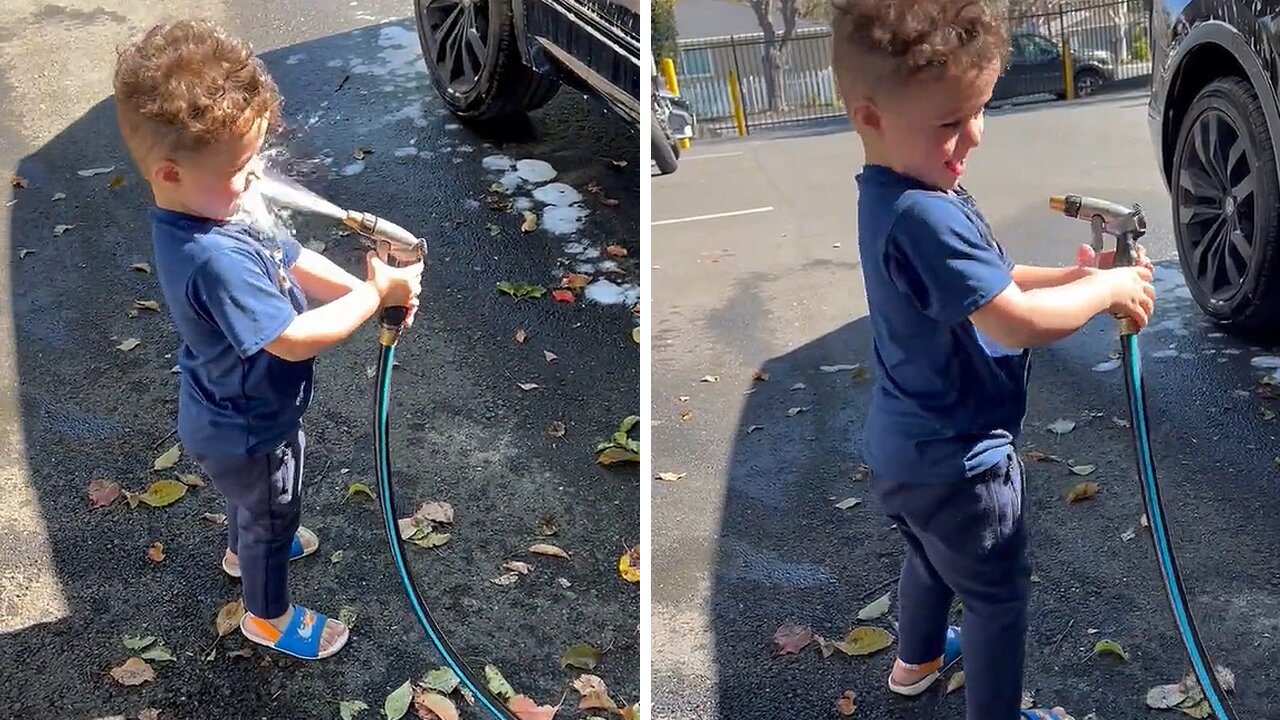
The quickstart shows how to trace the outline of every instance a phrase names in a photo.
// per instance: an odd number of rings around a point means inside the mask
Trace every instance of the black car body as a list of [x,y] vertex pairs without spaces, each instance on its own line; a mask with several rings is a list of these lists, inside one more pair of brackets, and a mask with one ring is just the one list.
[[1280,78],[1276,30],[1280,4],[1273,0],[1258,2],[1155,0],[1151,20],[1153,76],[1148,108],[1150,125],[1160,169],[1170,192],[1176,241],[1184,277],[1194,300],[1211,320],[1245,332],[1271,332],[1280,327],[1280,247],[1278,205],[1280,201],[1280,159],[1275,142],[1280,135],[1280,112],[1275,89]]
[[415,0],[415,16],[424,57],[434,86],[451,111],[462,120],[483,121],[524,114],[547,104],[563,83],[592,96],[636,127],[640,116],[640,24],[638,0]]
[[[1065,98],[1066,78],[1061,46],[1046,36],[1036,33],[1015,33],[1011,39],[1011,51],[1008,64],[995,86],[992,101],[1001,101],[1024,96],[1047,94]],[[1114,62],[1108,53],[1101,51],[1078,51],[1072,50],[1075,96],[1088,96],[1102,84],[1114,80]]]

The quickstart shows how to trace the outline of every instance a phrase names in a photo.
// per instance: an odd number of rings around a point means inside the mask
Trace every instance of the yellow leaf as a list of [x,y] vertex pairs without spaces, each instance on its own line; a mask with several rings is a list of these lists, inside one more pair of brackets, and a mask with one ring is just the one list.
[[634,547],[621,555],[618,564],[619,573],[622,578],[628,582],[635,583],[639,583],[640,579],[640,570],[639,566],[640,562],[639,547]]
[[220,608],[215,621],[215,629],[219,637],[225,636],[237,628],[246,611],[241,600],[237,599],[225,604]]
[[187,491],[187,486],[179,481],[166,479],[153,482],[145,492],[135,496],[137,500],[153,508],[164,507],[172,504],[183,497]]
[[532,553],[569,559],[570,557],[569,553],[562,549],[554,545],[539,543],[530,547],[528,551]]
[[887,648],[896,640],[893,635],[887,631],[880,628],[865,626],[859,626],[852,629],[843,640],[834,643],[836,647],[846,654],[853,656],[869,655]]
[[189,487],[196,488],[204,486],[206,484],[203,478],[196,474],[180,474],[177,479]]
[[607,466],[627,462],[640,462],[639,455],[624,448],[618,447],[609,447],[599,454],[597,461],[599,464]]
[[110,675],[121,685],[132,686],[154,681],[156,677],[154,670],[147,662],[137,657],[130,657],[126,662],[110,671]]
[[158,471],[169,469],[175,465],[180,457],[181,449],[181,444],[177,443],[164,453],[155,459],[153,466],[153,470]]
[[948,682],[946,689],[945,694],[949,694],[963,687],[965,683],[965,674],[962,669],[951,676]]
[[366,485],[362,483],[351,483],[349,486],[347,496],[348,499],[357,494],[362,493],[372,499],[374,497],[370,488]]
[[1069,504],[1094,498],[1100,492],[1100,485],[1095,482],[1089,481],[1080,483],[1073,487],[1067,495],[1066,499]]
[[632,339],[636,344],[640,344],[640,329],[641,328],[637,327],[632,329]]

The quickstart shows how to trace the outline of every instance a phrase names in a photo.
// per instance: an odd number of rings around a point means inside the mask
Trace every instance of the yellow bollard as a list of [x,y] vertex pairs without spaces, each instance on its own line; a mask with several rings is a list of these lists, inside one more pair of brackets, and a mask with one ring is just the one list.
[[745,114],[741,97],[739,91],[737,76],[734,71],[730,71],[728,81],[731,103],[738,133],[740,137],[746,137],[747,133]]
[[[668,91],[674,95],[679,95],[679,90],[675,68],[674,61],[669,58],[663,58],[661,61],[661,70]],[[690,139],[683,138],[678,141],[679,148],[687,150],[690,146]]]
[[1072,60],[1071,50],[1069,37],[1064,33],[1062,45],[1062,52],[1064,68],[1065,96],[1067,100],[1071,100],[1075,99],[1074,79],[1074,64]]

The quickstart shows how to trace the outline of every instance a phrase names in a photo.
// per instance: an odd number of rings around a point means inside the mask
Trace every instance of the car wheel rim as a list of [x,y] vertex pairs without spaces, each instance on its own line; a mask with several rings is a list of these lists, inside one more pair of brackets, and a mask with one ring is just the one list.
[[1093,90],[1098,84],[1097,79],[1091,76],[1084,76],[1078,82],[1078,87],[1077,94],[1083,96],[1087,96],[1092,94]]
[[1240,288],[1248,272],[1253,253],[1253,233],[1256,203],[1256,175],[1247,141],[1229,116],[1220,110],[1211,109],[1198,117],[1188,138],[1179,175],[1178,200],[1179,218],[1188,254],[1187,262],[1195,281],[1210,298],[1221,301],[1230,299]]
[[426,31],[434,72],[444,85],[459,93],[466,93],[474,87],[483,69],[487,55],[488,21],[488,0],[430,0],[422,6],[422,23]]

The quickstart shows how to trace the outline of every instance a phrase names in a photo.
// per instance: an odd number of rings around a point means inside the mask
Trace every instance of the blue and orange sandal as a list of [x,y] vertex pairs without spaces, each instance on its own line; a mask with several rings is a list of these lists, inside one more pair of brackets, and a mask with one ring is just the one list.
[[[315,533],[304,527],[300,526],[293,539],[289,557],[291,561],[310,555],[317,551],[319,547],[319,540]],[[241,573],[239,565],[232,566],[228,564],[225,552],[222,559],[222,568],[226,574],[234,578],[241,578]],[[310,542],[311,548],[306,548],[303,541],[305,537]]]
[[960,629],[955,626],[950,626],[947,631],[943,657],[939,667],[916,682],[908,685],[902,685],[894,682],[891,671],[888,684],[891,691],[904,696],[917,696],[926,690],[961,659]]
[[341,636],[331,648],[323,653],[320,649],[325,628],[330,621],[342,625],[340,621],[330,619],[322,614],[295,604],[290,622],[283,631],[259,617],[246,612],[240,623],[241,633],[250,641],[303,660],[316,660],[328,657],[339,651],[349,639],[349,629],[343,624]]

